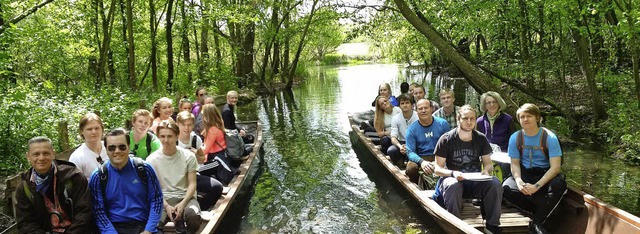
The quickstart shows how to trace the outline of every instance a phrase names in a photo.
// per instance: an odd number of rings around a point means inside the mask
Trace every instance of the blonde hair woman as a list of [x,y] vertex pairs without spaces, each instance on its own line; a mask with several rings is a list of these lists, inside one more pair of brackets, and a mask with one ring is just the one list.
[[154,119],[151,127],[151,131],[155,133],[157,133],[156,131],[157,127],[162,121],[167,120],[171,120],[173,123],[173,118],[172,120],[171,116],[173,113],[173,101],[168,98],[164,97],[159,99],[154,103],[152,112]]

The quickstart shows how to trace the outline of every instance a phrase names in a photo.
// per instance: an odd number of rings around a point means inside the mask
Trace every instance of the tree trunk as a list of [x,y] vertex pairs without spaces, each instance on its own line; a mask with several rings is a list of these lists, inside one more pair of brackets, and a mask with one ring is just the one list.
[[[282,63],[282,69],[283,73],[287,73],[290,62],[290,37],[286,37],[284,43],[284,47]],[[284,19],[284,29],[288,29],[290,26],[290,16],[286,16]],[[280,76],[283,83],[285,82],[286,74],[284,74]]]
[[[115,6],[116,0],[112,1],[110,6],[108,15],[105,20],[103,13],[102,33],[103,33],[102,43],[98,64],[98,76],[97,80],[96,87],[100,87],[105,79],[105,66],[107,62],[108,58],[108,54],[110,47],[111,34],[113,27],[114,16],[115,10]],[[101,3],[101,12],[104,12],[104,8]]]
[[[125,44],[129,43],[128,42],[128,35],[127,37],[128,28],[126,27],[127,23],[127,19],[126,8],[124,0],[119,0],[120,10],[122,25],[122,42]],[[125,48],[125,56],[127,61],[129,61],[129,49],[127,45]],[[127,62],[126,69],[128,72],[129,70],[128,63]]]
[[152,87],[154,91],[158,91],[157,58],[157,43],[156,39],[157,29],[155,24],[156,22],[156,11],[154,3],[154,0],[149,0],[150,28],[151,49],[150,54],[150,60],[152,75]]
[[520,13],[520,18],[521,22],[519,32],[520,30],[520,58],[522,66],[523,75],[527,84],[527,88],[531,89],[535,89],[535,84],[533,74],[529,72],[530,65],[530,53],[529,48],[531,44],[529,42],[529,32],[530,28],[529,24],[528,15],[527,3],[523,0],[518,0]]
[[188,36],[189,24],[189,19],[187,18],[186,9],[186,1],[180,1],[182,2],[181,6],[182,26],[182,30],[181,35],[182,45],[183,59],[185,60],[185,64],[187,68],[187,78],[188,84],[192,84],[192,72],[190,66],[191,62],[190,55],[190,45]]
[[[596,82],[596,73],[590,64],[589,43],[588,39],[583,35],[581,33],[578,28],[572,28],[571,33],[573,37],[576,42],[575,47],[583,74],[586,78],[589,92],[591,95],[591,99],[593,106],[596,120],[604,120],[607,116],[601,96],[597,89]],[[578,22],[578,26],[581,26],[582,22]]]
[[469,83],[477,92],[482,93],[489,91],[495,91],[500,93],[507,103],[508,106],[506,111],[514,116],[517,105],[508,95],[491,82],[491,79],[483,73],[468,60],[459,54],[452,45],[447,42],[429,23],[424,16],[420,17],[413,11],[411,9],[404,0],[394,0],[404,18],[416,28],[421,33],[448,59],[462,72],[465,78]]
[[136,85],[135,61],[135,48],[134,44],[133,25],[132,0],[127,0],[127,29],[128,33],[127,37],[128,53],[128,67],[129,83],[132,90],[137,90]]
[[200,81],[205,81],[205,75],[208,69],[209,57],[210,59],[208,44],[208,33],[211,21],[208,13],[206,8],[207,4],[203,3],[201,8],[202,12],[201,11],[203,22],[201,32],[201,36],[200,49],[201,59],[199,63],[198,73]]
[[173,88],[174,71],[173,50],[172,24],[173,6],[174,0],[168,0],[168,4],[166,18],[166,22],[165,29],[167,45],[167,74],[166,87],[169,92],[172,92]]
[[287,89],[291,89],[292,87],[295,74],[300,56],[304,47],[306,35],[307,35],[309,28],[312,22],[313,17],[316,11],[316,7],[319,0],[314,0],[313,3],[311,10],[309,14],[309,18],[308,18],[297,48],[297,50],[291,65],[288,71],[287,78],[287,82],[285,88]]

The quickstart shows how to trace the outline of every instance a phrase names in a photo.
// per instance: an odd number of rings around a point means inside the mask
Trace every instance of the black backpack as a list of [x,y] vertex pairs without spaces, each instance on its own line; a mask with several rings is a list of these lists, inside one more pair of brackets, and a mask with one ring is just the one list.
[[[151,145],[152,141],[155,136],[150,130],[148,132],[147,130],[146,145],[147,155],[148,157],[151,153]],[[130,151],[130,154],[136,155],[135,151],[136,152],[138,148],[138,144],[135,144],[134,148]],[[127,133],[127,137],[129,137],[129,136]]]
[[[148,183],[147,178],[146,169],[144,165],[144,160],[138,157],[134,157],[133,155],[129,155],[129,157],[133,159],[133,163],[137,173],[138,177],[141,181],[142,184],[146,186]],[[98,173],[100,180],[100,184],[102,191],[104,200],[105,198],[106,200],[106,188],[108,180],[108,172],[107,163],[103,163],[99,168]]]

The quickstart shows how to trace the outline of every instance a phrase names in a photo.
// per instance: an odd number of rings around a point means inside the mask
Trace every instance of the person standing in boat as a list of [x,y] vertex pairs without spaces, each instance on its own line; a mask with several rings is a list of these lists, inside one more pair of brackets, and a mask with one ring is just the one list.
[[102,137],[104,129],[102,119],[97,115],[93,113],[87,113],[81,118],[79,125],[79,135],[84,141],[70,156],[69,161],[75,164],[77,168],[81,170],[87,179],[89,179],[94,170],[97,168],[108,158],[106,149],[103,146]]
[[452,129],[456,128],[458,124],[456,118],[458,110],[459,112],[459,107],[454,105],[455,98],[453,90],[446,88],[439,91],[440,104],[443,106],[432,114],[436,117],[444,118],[449,124]]
[[129,146],[133,145],[133,149],[131,151],[135,157],[139,157],[143,159],[147,159],[147,156],[161,148],[160,142],[154,134],[148,131],[152,118],[150,112],[144,109],[138,109],[133,113],[132,120],[132,129],[129,133]]
[[[179,147],[186,149],[194,153],[198,162],[199,169],[204,164],[205,156],[203,149],[203,142],[199,135],[194,132],[193,130],[195,119],[192,113],[186,111],[182,111],[177,116],[176,121],[180,130],[177,143]],[[198,196],[198,201],[202,210],[207,210],[215,204],[222,194],[223,186],[219,181],[212,177],[198,174],[197,177],[197,184],[196,189],[199,194],[205,194],[202,197]]]
[[91,199],[86,178],[71,162],[55,159],[55,152],[50,139],[46,137],[34,137],[28,141],[28,149],[26,157],[31,167],[20,175],[22,181],[17,185],[15,194],[16,200],[16,220],[19,233],[79,233],[84,234],[96,232],[91,206]]
[[397,114],[392,118],[391,125],[391,142],[392,144],[389,148],[386,153],[390,156],[392,162],[397,166],[401,168],[405,167],[404,161],[407,159],[406,156],[405,134],[408,127],[414,122],[418,120],[417,114],[412,108],[411,100],[409,96],[405,94],[398,96],[398,100],[400,104],[400,108],[402,112]]
[[417,183],[420,169],[429,174],[433,173],[434,167],[434,150],[439,138],[445,133],[450,130],[449,124],[442,118],[432,116],[431,107],[431,101],[427,99],[422,99],[417,102],[417,108],[418,120],[409,126],[406,132],[406,146],[408,158],[410,162],[407,165],[406,174],[412,182]]
[[381,151],[386,153],[388,149],[391,145],[391,133],[392,117],[402,112],[398,107],[391,105],[387,97],[379,96],[376,103],[376,109],[374,115],[374,128],[377,135],[380,139]]
[[[457,217],[461,217],[463,198],[481,198],[486,211],[486,228],[494,234],[502,232],[499,227],[501,213],[502,189],[500,181],[491,175],[493,168],[491,157],[492,149],[486,137],[475,129],[477,112],[469,104],[460,108],[457,114],[458,127],[444,134],[439,140],[435,148],[435,174],[441,177],[439,189],[442,193],[445,209]],[[487,177],[482,181],[475,181],[465,178],[466,173],[473,173],[479,172]]]
[[557,136],[549,130],[539,126],[542,119],[540,109],[534,104],[526,103],[517,110],[516,116],[523,129],[512,134],[509,140],[508,154],[511,159],[511,176],[503,182],[504,196],[507,201],[520,208],[533,214],[529,229],[529,233],[547,233],[543,225],[549,215],[555,210],[567,189],[567,185],[561,173],[562,153]]
[[[163,202],[163,196],[159,181],[152,167],[139,158],[130,157],[129,144],[125,130],[118,128],[110,131],[104,136],[104,144],[107,149],[109,160],[98,170],[94,171],[90,179],[90,185],[93,207],[93,212],[96,218],[96,223],[101,233],[137,233],[148,234],[158,232],[157,226],[160,220]],[[137,165],[136,160],[140,160]]]
[[490,91],[481,95],[480,100],[480,110],[485,113],[477,120],[477,125],[476,129],[485,135],[490,143],[498,145],[502,152],[507,152],[508,148],[509,138],[516,130],[516,126],[511,115],[503,112],[506,107],[506,103],[497,92]]
[[167,217],[174,223],[177,233],[195,233],[201,224],[200,207],[196,197],[196,188],[197,178],[196,173],[198,166],[196,156],[190,151],[177,146],[176,143],[180,131],[178,126],[174,123],[170,121],[164,121],[159,124],[157,129],[159,138],[162,144],[162,149],[151,154],[146,160],[154,169],[160,182],[164,198],[164,209],[161,216],[160,222],[160,226],[164,226]]

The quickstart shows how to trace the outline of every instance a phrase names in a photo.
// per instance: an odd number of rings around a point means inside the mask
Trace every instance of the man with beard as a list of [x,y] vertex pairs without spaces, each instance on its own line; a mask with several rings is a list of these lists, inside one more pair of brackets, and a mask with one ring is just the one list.
[[464,198],[481,198],[486,211],[486,229],[494,233],[501,233],[499,226],[500,222],[502,193],[501,183],[496,177],[490,176],[493,169],[491,158],[492,149],[486,137],[481,133],[475,130],[477,111],[469,105],[462,106],[457,115],[458,127],[444,134],[439,140],[435,149],[435,174],[441,177],[439,189],[442,193],[445,208],[456,217],[461,217],[461,210]]

